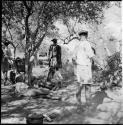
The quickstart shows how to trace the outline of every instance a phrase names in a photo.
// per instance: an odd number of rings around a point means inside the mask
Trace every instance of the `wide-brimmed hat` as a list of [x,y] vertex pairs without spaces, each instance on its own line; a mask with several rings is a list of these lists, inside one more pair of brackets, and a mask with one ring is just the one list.
[[82,30],[84,31],[79,32],[79,34],[77,35],[82,36],[88,36],[88,31]]
[[55,38],[50,41],[53,41],[55,43],[57,43],[57,39]]

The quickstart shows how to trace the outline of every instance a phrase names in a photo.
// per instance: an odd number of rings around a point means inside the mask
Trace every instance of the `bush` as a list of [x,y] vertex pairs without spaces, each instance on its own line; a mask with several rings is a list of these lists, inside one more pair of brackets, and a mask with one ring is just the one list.
[[114,86],[119,87],[121,87],[122,79],[122,67],[121,56],[119,52],[116,52],[116,53],[109,57],[108,56],[106,70],[102,71],[98,71],[96,75],[95,76],[97,77],[94,77],[94,81],[97,82],[101,82],[99,83],[103,82],[103,87],[101,87],[106,89],[109,88],[113,88]]

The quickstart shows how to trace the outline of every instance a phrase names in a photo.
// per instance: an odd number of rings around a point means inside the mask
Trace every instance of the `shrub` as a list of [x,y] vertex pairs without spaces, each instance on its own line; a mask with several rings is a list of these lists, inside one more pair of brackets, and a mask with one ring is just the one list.
[[108,56],[106,70],[102,71],[100,70],[95,76],[97,77],[94,77],[94,81],[97,82],[103,82],[103,87],[101,87],[106,89],[109,88],[113,88],[114,86],[121,87],[122,85],[121,86],[122,80],[122,65],[120,52],[116,52],[116,53],[109,57]]

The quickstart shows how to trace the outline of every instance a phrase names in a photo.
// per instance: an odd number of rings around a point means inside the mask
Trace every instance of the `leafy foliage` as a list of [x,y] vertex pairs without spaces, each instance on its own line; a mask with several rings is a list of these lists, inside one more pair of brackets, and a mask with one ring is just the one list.
[[[32,2],[28,1],[27,4],[27,5],[32,3],[33,8],[32,9],[32,18],[34,22],[36,21],[37,23],[38,15],[38,11],[40,15],[40,19],[41,23],[45,24],[46,25],[50,23],[53,23],[54,19],[66,17],[82,17],[82,20],[87,20],[85,21],[91,20],[95,20],[95,21],[99,18],[103,8],[104,7],[109,5],[109,2],[102,1],[102,2],[93,1],[89,2],[90,1],[85,2],[81,1],[59,1],[61,2],[53,1],[38,1]],[[22,1],[16,2],[18,1],[2,1],[2,7],[3,5],[2,12],[3,22],[5,21],[9,21],[21,22],[24,18],[27,13],[24,5]]]
[[67,21],[69,17],[70,18],[74,18],[75,17],[80,19],[78,20],[91,21],[95,21],[99,22],[103,15],[102,11],[104,7],[108,7],[109,6],[109,2],[103,1],[100,2],[94,1],[89,2],[89,1],[64,1],[28,1],[22,2],[24,1],[2,1],[2,24],[10,29],[12,29],[16,31],[19,36],[17,40],[16,38],[16,43],[18,40],[21,45],[23,43],[19,41],[23,41],[26,36],[25,29],[26,29],[25,22],[24,22],[28,12],[27,13],[28,9],[30,11],[29,26],[29,33],[30,35],[28,37],[30,36],[32,42],[30,42],[31,45],[29,46],[35,46],[38,41],[40,41],[40,38],[42,35],[46,30],[47,28],[47,34],[48,36],[52,36],[53,33],[49,33],[52,32],[51,28],[49,28],[53,26],[53,22],[60,18]]
[[111,88],[115,86],[117,86],[121,87],[122,85],[121,86],[122,80],[122,67],[121,56],[119,52],[116,53],[112,55],[113,56],[108,57],[107,62],[107,66],[106,70],[102,71],[98,71],[98,75],[95,77],[94,82],[99,82],[104,84],[100,87],[103,89]]
[[[27,35],[25,31],[27,29],[28,29],[28,38],[27,36],[28,39],[31,38],[29,43],[31,44],[26,48],[30,47],[29,46],[34,50],[35,52],[36,48],[40,46],[39,41],[41,44],[41,38],[44,33],[46,33],[46,35],[54,37],[56,33],[56,31],[53,35],[52,31],[53,27],[53,22],[60,18],[63,19],[64,22],[68,21],[69,18],[73,18],[75,17],[80,19],[78,20],[91,21],[96,21],[98,22],[103,16],[103,15],[102,11],[104,7],[108,7],[109,3],[104,1],[102,2],[90,1],[92,2],[86,1],[88,2],[80,1],[59,1],[61,2],[53,1],[24,1],[26,2],[20,1],[2,1],[2,25],[9,29],[10,32],[12,37],[11,36],[11,41],[19,42],[21,45],[23,49],[26,44],[24,45],[22,44],[24,39],[24,42]],[[25,20],[28,15],[29,14],[28,26],[29,28],[26,26]],[[19,37],[15,38],[15,34],[13,34],[13,31],[15,31],[17,36]]]

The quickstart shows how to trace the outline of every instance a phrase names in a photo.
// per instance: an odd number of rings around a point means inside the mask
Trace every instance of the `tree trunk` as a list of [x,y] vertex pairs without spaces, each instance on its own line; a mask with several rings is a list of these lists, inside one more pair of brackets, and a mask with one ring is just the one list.
[[27,50],[25,52],[25,84],[26,82],[29,86],[30,85],[29,81],[30,81],[28,76],[29,74],[29,54]]
[[[32,74],[33,62],[30,62],[30,57],[33,56],[36,50],[37,49],[38,49],[42,42],[46,34],[47,33],[43,34],[43,35],[40,39],[39,41],[33,48],[32,47],[32,44],[35,43],[35,42],[39,28],[38,26],[37,29],[34,33],[33,39],[31,41],[30,37],[31,39],[30,33],[32,32],[30,31],[28,21],[30,20],[28,20],[31,14],[32,6],[33,5],[31,1],[31,7],[28,7],[27,3],[25,2],[27,1],[23,1],[24,4],[26,8],[27,12],[27,14],[25,20],[25,30],[26,40],[25,55],[25,83],[26,83],[31,86],[31,78]],[[31,48],[31,52],[30,49],[31,47],[32,49]]]
[[28,53],[29,55],[28,64],[28,83],[31,87],[32,86],[31,82],[32,72],[33,65],[32,62],[29,61],[30,59],[30,53]]
[[30,43],[32,43],[30,40],[30,36],[28,26],[26,23],[27,30],[26,28],[26,35],[27,33],[26,38],[26,42],[25,57],[25,83],[26,83],[31,86],[31,78],[32,74],[33,62],[31,62],[29,61],[31,56],[33,56],[35,53],[36,49],[38,49],[42,42],[46,34],[47,33],[43,34],[43,35],[39,40],[39,42],[34,46],[33,50],[30,51],[29,49],[30,47]]
[[25,83],[28,83],[26,84],[31,85],[30,83],[31,79],[30,81],[30,77],[29,72],[30,74],[29,69],[30,67],[29,66],[30,52],[29,53],[30,41],[30,32],[29,28],[28,21],[30,14],[29,12],[25,19],[25,27],[26,41],[25,54]]

